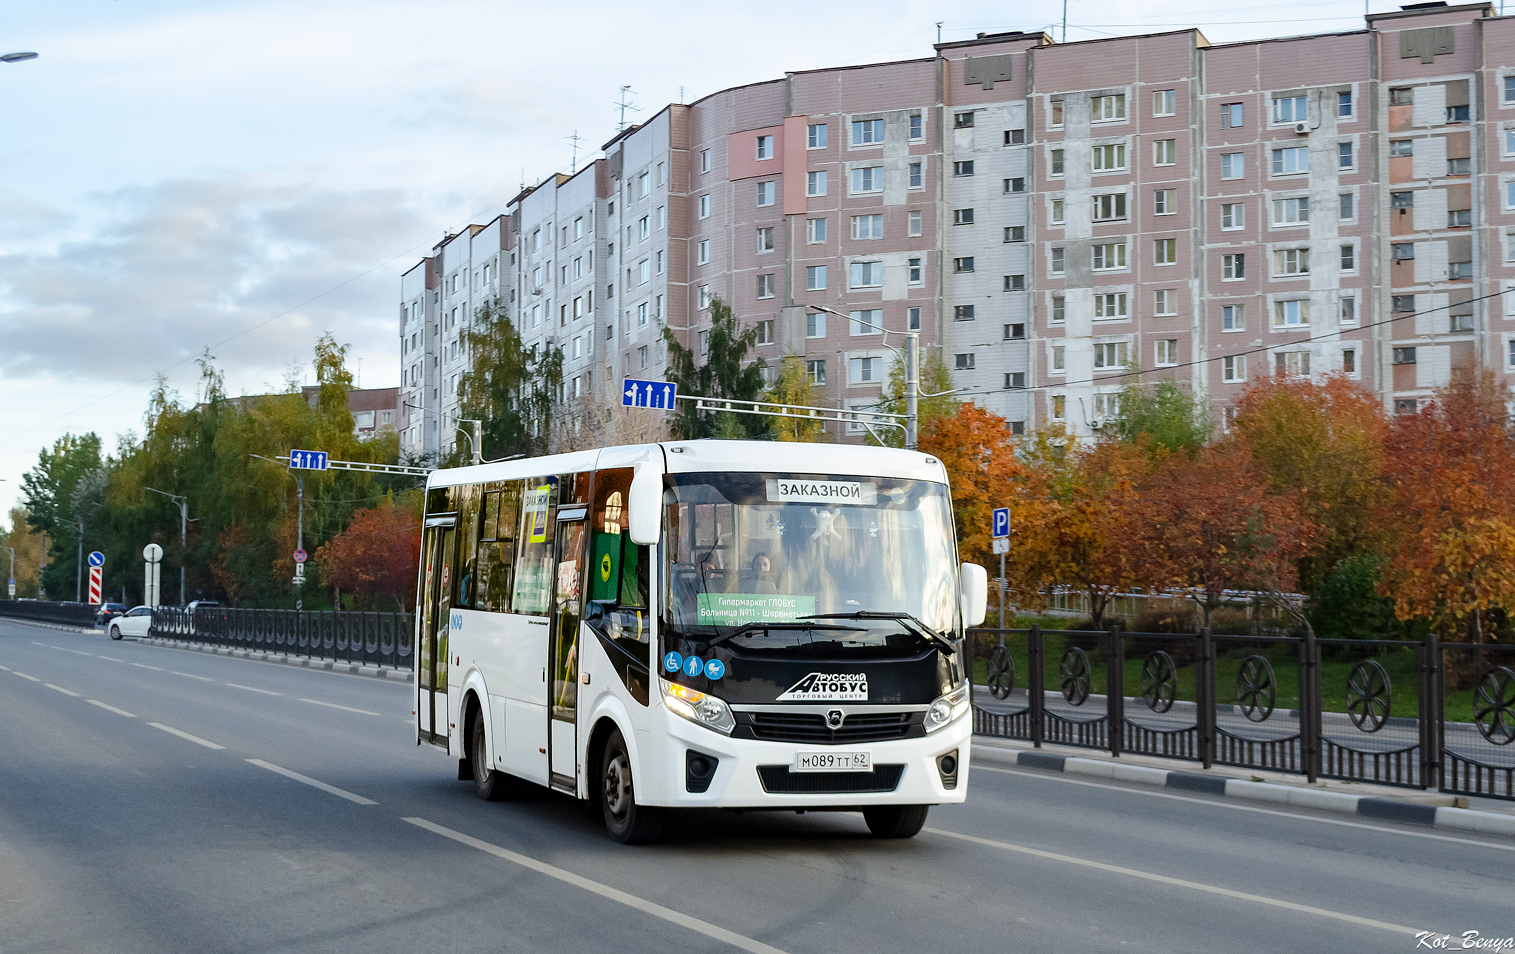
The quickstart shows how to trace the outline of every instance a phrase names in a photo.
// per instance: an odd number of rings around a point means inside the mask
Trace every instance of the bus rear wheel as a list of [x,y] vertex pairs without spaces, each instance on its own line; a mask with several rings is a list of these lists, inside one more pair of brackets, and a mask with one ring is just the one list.
[[481,711],[475,710],[471,724],[468,747],[475,790],[479,797],[488,801],[501,801],[514,796],[518,793],[519,781],[503,772],[489,768],[484,719]]
[[930,805],[898,805],[864,808],[863,813],[866,824],[874,836],[881,838],[912,838],[921,831],[925,823]]
[[623,844],[645,844],[657,841],[662,831],[663,813],[660,809],[637,804],[632,780],[631,761],[624,739],[619,730],[615,730],[606,741],[600,775],[600,799],[607,831],[611,838]]

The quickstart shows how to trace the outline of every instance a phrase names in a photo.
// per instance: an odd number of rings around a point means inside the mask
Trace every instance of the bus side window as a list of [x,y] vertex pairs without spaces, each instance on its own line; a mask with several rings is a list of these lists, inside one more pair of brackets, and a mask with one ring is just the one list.
[[453,605],[460,608],[473,608],[477,603],[476,549],[479,530],[478,515],[481,497],[481,488],[477,485],[453,487],[453,501],[458,511],[457,530],[459,537],[457,553],[458,564],[453,571],[454,590]]
[[548,613],[555,574],[553,547],[559,478],[555,476],[528,478],[523,488],[517,541],[514,579],[512,583],[511,612],[542,617]]
[[475,607],[494,612],[509,612],[512,580],[515,567],[516,545],[522,487],[520,480],[488,485],[481,506]]

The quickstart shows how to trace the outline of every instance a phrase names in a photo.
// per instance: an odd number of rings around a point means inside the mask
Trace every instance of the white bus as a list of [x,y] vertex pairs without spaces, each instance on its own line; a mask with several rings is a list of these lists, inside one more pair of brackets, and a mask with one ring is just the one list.
[[693,441],[610,448],[439,471],[428,478],[415,642],[417,738],[459,757],[459,775],[488,800],[510,797],[526,782],[557,789],[600,808],[610,836],[625,843],[654,841],[669,808],[861,811],[876,836],[909,838],[921,829],[929,806],[965,799],[972,723],[962,630],[983,621],[988,584],[982,567],[957,563],[952,510],[944,465],[926,454],[881,448],[791,443]]

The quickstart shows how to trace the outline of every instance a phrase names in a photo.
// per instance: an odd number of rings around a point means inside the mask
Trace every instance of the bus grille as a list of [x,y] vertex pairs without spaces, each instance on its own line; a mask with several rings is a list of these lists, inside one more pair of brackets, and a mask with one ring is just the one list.
[[752,738],[765,741],[820,744],[850,744],[894,740],[910,737],[916,714],[908,712],[873,713],[856,713],[848,715],[843,725],[835,730],[828,728],[823,715],[813,713],[751,712],[742,714]]
[[880,764],[870,772],[825,772],[793,773],[788,765],[764,765],[757,768],[765,791],[772,794],[851,794],[892,792],[897,788],[904,769],[903,764]]

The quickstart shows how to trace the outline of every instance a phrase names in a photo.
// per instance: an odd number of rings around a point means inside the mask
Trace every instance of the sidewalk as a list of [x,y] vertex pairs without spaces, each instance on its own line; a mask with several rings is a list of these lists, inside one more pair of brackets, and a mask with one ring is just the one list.
[[1068,774],[1331,812],[1474,833],[1515,837],[1515,802],[1327,779],[1311,784],[1303,776],[1230,767],[1203,768],[1198,764],[1138,755],[1112,756],[1100,750],[1045,744],[1039,750],[1027,742],[977,735],[973,736],[973,761],[1054,771]]

